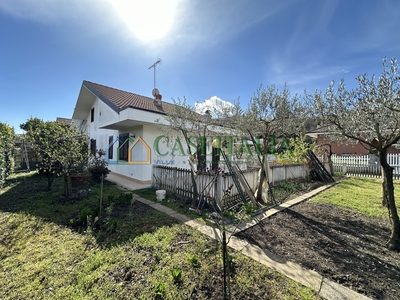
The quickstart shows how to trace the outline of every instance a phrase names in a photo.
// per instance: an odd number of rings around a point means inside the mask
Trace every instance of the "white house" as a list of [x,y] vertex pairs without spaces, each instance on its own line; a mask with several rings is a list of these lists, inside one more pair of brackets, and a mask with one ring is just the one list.
[[179,143],[172,146],[168,146],[163,135],[155,121],[159,119],[163,122],[166,111],[175,105],[161,101],[161,96],[156,94],[156,99],[150,98],[87,81],[83,81],[72,117],[72,123],[83,132],[87,133],[91,141],[91,150],[102,149],[106,151],[106,159],[111,171],[143,183],[150,183],[152,179],[152,164],[169,165],[181,168],[188,168],[187,153],[183,152]]

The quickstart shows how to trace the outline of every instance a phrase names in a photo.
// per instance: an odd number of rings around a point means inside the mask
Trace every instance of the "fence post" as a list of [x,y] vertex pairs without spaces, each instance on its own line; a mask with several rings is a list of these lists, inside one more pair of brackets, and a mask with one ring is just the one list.
[[152,180],[153,184],[156,189],[158,188],[157,175],[158,177],[158,170],[157,165],[153,165],[153,173]]
[[284,165],[284,171],[285,181],[287,181],[287,165]]
[[273,183],[273,174],[272,170],[268,161],[268,157],[266,157],[265,160],[265,169],[267,173],[268,177],[268,184]]
[[222,174],[218,173],[217,175],[216,173],[216,177],[215,194],[215,201],[220,207],[222,209],[224,204],[221,201],[223,197],[222,196],[224,191],[223,190],[222,178]]
[[178,180],[177,171],[177,167],[174,167],[173,170],[173,178],[174,178],[172,190],[173,190],[173,193],[175,196],[176,192],[177,184]]
[[342,167],[342,171],[345,176],[347,173],[347,164],[345,163],[343,163]]

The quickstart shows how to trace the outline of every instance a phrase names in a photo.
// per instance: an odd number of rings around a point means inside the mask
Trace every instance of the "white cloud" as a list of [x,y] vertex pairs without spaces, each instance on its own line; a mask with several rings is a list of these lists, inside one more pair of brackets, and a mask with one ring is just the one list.
[[255,2],[225,0],[215,1],[192,0],[190,1],[178,0],[175,13],[174,20],[170,33],[166,36],[162,43],[157,43],[157,48],[164,50],[164,56],[170,55],[172,59],[181,60],[181,56],[186,55],[191,55],[199,52],[199,49],[209,49],[225,43],[263,20],[274,17],[294,1],[253,1]]
[[84,15],[90,16],[92,11],[95,9],[105,1],[90,1],[68,0],[4,0],[0,2],[0,9],[14,17],[26,19],[37,22],[46,24],[53,23],[58,23],[70,19],[79,17]]
[[[112,0],[0,0],[0,10],[12,16],[44,24],[60,24],[66,27],[72,25],[74,29],[79,28],[85,31],[88,30],[92,33],[107,32],[111,31],[125,42],[129,46],[135,45],[145,46],[152,56],[159,56],[166,60],[177,62],[181,60],[182,56],[192,54],[195,49],[213,47],[223,43],[265,19],[274,16],[285,8],[291,0],[284,3],[271,1],[249,3],[245,2],[233,2],[228,0],[212,1],[193,0],[189,1],[181,0],[174,0],[174,7],[173,20],[164,21],[163,27],[171,27],[162,38],[146,42],[142,34],[136,30],[134,35],[118,15],[117,11],[113,9]],[[141,30],[148,30],[143,34],[148,36],[150,27],[161,22],[160,18],[146,16],[146,22],[141,21],[140,24],[129,25]],[[136,3],[145,2],[145,0],[124,0],[127,3]],[[153,0],[140,8],[144,10],[149,3],[154,6],[155,0]],[[160,6],[160,10],[164,9],[164,14],[167,15],[167,10]],[[126,11],[127,16],[125,19],[129,18],[130,12]],[[139,35],[143,40],[138,40]],[[119,0],[116,3],[123,1]]]
[[186,25],[180,31],[194,42],[201,43],[201,46],[209,47],[223,42],[244,31],[258,23],[268,18],[273,16],[283,10],[287,6],[290,1],[284,2],[269,1],[257,2],[247,2],[224,0],[226,1],[214,1],[210,2],[202,1],[191,1],[190,4],[185,5],[183,13],[181,17],[182,25]]
[[338,71],[334,71],[330,74],[332,75],[341,74],[341,73],[345,74],[349,73],[349,71],[345,69],[342,69]]

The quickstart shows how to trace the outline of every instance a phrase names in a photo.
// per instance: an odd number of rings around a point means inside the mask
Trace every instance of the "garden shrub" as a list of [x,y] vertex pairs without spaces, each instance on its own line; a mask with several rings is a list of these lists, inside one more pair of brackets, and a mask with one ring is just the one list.
[[107,167],[107,163],[105,159],[102,157],[106,154],[104,150],[100,149],[98,150],[97,150],[94,156],[91,160],[89,164],[88,169],[91,175],[93,181],[97,183],[101,183],[102,176],[104,176],[103,179],[105,179],[108,173],[109,175],[110,171]]
[[305,136],[298,136],[294,138],[290,138],[289,145],[290,149],[282,153],[274,154],[277,158],[279,163],[286,164],[302,164],[307,162],[308,150],[314,151],[316,147],[316,143],[311,143],[307,141]]
[[14,144],[15,136],[14,129],[5,124],[0,122],[0,189],[4,183],[5,179],[13,172],[14,166]]

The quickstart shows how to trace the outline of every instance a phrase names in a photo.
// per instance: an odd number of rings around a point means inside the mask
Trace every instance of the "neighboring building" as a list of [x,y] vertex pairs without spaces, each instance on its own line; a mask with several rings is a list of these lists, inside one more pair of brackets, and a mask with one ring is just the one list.
[[37,157],[36,157],[35,153],[28,142],[25,139],[24,134],[17,134],[16,133],[14,142],[15,148],[15,157],[14,155],[16,169],[21,170],[33,170],[37,168],[36,164],[38,163]]
[[[361,156],[365,155],[374,154],[374,148],[372,148],[368,145],[361,142],[352,143],[348,144],[343,144],[335,142],[330,142],[327,138],[328,133],[319,132],[321,133],[307,133],[307,135],[315,139],[317,145],[321,145],[330,144],[331,148],[332,154],[350,156],[354,155]],[[389,148],[388,153],[400,153],[400,147],[396,144]]]
[[188,168],[187,155],[182,151],[185,147],[179,141],[170,146],[165,143],[165,138],[158,128],[157,119],[165,123],[165,113],[175,105],[161,101],[161,95],[156,94],[155,99],[124,91],[87,81],[83,81],[72,117],[72,123],[83,132],[87,133],[90,139],[90,146],[93,153],[97,149],[102,149],[106,151],[106,159],[111,171],[144,183],[150,183],[152,179],[152,164],[170,165],[182,168]]
[[56,119],[56,123],[57,122],[63,125],[70,125],[72,123],[72,119],[65,118],[59,117],[57,117]]

